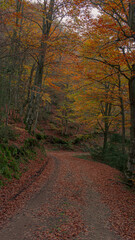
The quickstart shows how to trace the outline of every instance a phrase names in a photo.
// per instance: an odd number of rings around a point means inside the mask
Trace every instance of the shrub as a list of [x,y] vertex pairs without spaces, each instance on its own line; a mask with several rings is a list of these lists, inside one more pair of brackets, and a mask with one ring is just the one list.
[[44,139],[44,135],[39,133],[36,133],[35,136],[37,140],[41,140]]
[[95,135],[93,134],[83,134],[85,135],[81,135],[75,136],[77,137],[73,140],[73,144],[78,144],[84,142],[88,141],[87,140],[95,138]]
[[101,146],[96,145],[92,148],[87,149],[88,152],[89,150],[93,159],[99,161],[103,161],[103,150]]
[[[5,182],[6,181],[12,179],[12,177],[19,178],[21,174],[19,166],[21,161],[23,160],[28,161],[31,157],[33,160],[33,158],[35,154],[34,147],[39,146],[39,143],[37,139],[31,138],[27,138],[29,139],[25,140],[24,146],[21,146],[19,149],[18,147],[14,145],[8,146],[8,144],[6,143],[1,143],[0,146],[0,186],[2,186]],[[40,138],[39,135],[38,138]],[[44,135],[43,136],[44,138]]]
[[10,151],[12,156],[16,159],[18,159],[21,154],[21,153],[20,149],[16,146],[14,145],[10,145],[9,148]]
[[[19,174],[19,162],[15,160],[15,157],[14,159],[12,153],[11,148],[8,147],[8,145],[0,144],[0,175],[5,178],[7,179],[11,179],[14,174]],[[1,179],[2,183],[4,182]]]
[[33,149],[33,147],[39,146],[38,140],[33,138],[29,138],[25,140],[24,145],[25,148]]
[[53,136],[48,137],[51,139],[49,139],[50,143],[57,144],[67,144],[67,141],[64,140],[60,138]]
[[112,133],[114,134],[111,134],[110,138],[110,142],[115,143],[122,143],[122,136],[121,135],[117,133]]
[[17,116],[13,117],[14,122],[17,123],[18,121],[18,123],[22,122],[22,121],[21,117],[16,115]]
[[47,135],[39,133],[36,133],[35,135],[36,139],[40,141],[41,140],[47,139]]
[[[121,135],[117,133],[113,133],[112,135],[111,133],[110,139],[110,143],[117,143],[122,144],[122,135]],[[126,138],[125,140],[125,144],[128,146],[130,144],[130,140]]]
[[47,135],[44,134],[43,137],[43,139],[47,139]]
[[114,144],[110,144],[107,149],[105,154],[104,155],[103,160],[105,163],[109,162],[109,165],[118,169],[121,171],[124,171],[125,170],[128,157],[127,154],[123,154],[121,150],[120,151],[118,146]]
[[9,167],[8,165],[4,165],[0,170],[1,174],[6,178],[11,179],[12,177],[12,172],[13,172]]
[[78,144],[83,141],[83,139],[82,135],[80,135],[76,137],[72,142],[74,144]]
[[61,145],[62,148],[66,150],[73,150],[73,146],[71,141],[70,141],[66,142],[66,143]]
[[7,140],[11,140],[15,141],[17,137],[17,134],[8,126],[1,126],[0,129],[0,142],[2,143],[6,143],[9,141]]
[[106,151],[103,155],[103,151],[102,147],[98,146],[93,147],[95,148],[90,149],[91,153],[92,156],[94,160],[100,161],[112,167],[116,168],[121,171],[123,171],[125,170],[128,157],[127,154],[123,154],[122,152],[116,144],[109,143],[107,147]]

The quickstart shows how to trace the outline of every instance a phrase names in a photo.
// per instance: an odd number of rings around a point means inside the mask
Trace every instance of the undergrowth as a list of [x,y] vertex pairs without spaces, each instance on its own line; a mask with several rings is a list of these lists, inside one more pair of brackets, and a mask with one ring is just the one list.
[[12,179],[12,177],[18,178],[20,177],[19,158],[17,158],[17,150],[13,149],[13,145],[12,148],[10,147],[6,144],[0,144],[0,185],[2,185],[7,181],[11,179]]
[[12,129],[8,126],[0,126],[0,143],[4,143],[2,142],[7,143],[8,143],[8,140],[12,140],[15,141],[16,140],[18,135],[12,130],[14,129]]
[[107,148],[105,153],[103,155],[103,151],[102,147],[98,146],[94,146],[96,147],[90,149],[91,155],[94,160],[100,161],[106,164],[119,170],[124,172],[124,171],[126,168],[127,158],[128,158],[127,154],[123,154],[119,147],[114,144],[108,144]]
[[34,159],[34,158],[36,154],[35,147],[39,147],[39,141],[36,139],[38,138],[29,138],[25,140],[24,145],[19,148],[15,145],[10,145],[9,146],[8,141],[2,140],[1,138],[0,149],[0,186],[4,185],[5,184],[13,178],[15,178],[19,179],[21,175],[20,163],[25,163],[29,161],[29,159]]
[[[120,135],[115,133],[116,134],[111,135],[110,139],[106,148],[106,150],[103,154],[103,149],[101,146],[97,145],[96,144],[93,148],[89,148],[89,150],[93,159],[97,161],[100,161],[123,172],[125,171],[128,158],[128,154],[126,153],[123,154],[122,149],[121,143],[122,145],[122,139]],[[126,141],[126,147],[130,146],[129,145],[129,141],[127,139]]]
[[55,136],[46,136],[46,140],[45,141],[46,143],[50,143],[57,149],[69,150],[73,150],[73,148],[72,141],[63,139]]

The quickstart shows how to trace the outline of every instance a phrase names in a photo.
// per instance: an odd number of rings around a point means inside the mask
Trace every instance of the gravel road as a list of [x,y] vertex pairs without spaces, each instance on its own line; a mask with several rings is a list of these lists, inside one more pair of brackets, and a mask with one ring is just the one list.
[[[3,240],[68,240],[66,239],[75,240],[121,240],[121,239],[112,228],[109,220],[111,213],[107,205],[104,204],[101,200],[101,196],[94,187],[93,181],[91,179],[91,174],[88,170],[88,165],[92,163],[72,156],[77,153],[60,151],[62,152],[48,152],[49,157],[53,163],[53,170],[48,178],[43,182],[39,191],[33,194],[30,200],[25,205],[23,209],[14,216],[4,227],[0,232],[0,239]],[[45,175],[45,171],[41,173]]]

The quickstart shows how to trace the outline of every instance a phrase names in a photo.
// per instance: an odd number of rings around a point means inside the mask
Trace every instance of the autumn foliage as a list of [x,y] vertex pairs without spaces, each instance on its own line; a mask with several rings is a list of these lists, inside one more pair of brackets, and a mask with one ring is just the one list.
[[[116,132],[122,135],[122,144],[121,149],[124,155],[127,151],[126,142],[126,138],[129,138],[131,126],[131,140],[132,144],[130,158],[128,162],[128,169],[133,176],[134,168],[133,152],[134,146],[134,123],[133,86],[131,82],[134,78],[133,63],[134,65],[134,20],[132,15],[134,4],[131,0],[129,5],[129,2],[125,0],[121,1],[74,1],[65,1],[53,0],[40,2],[24,1],[20,0],[16,1],[3,1],[0,6],[1,17],[0,22],[0,57],[2,61],[0,69],[1,80],[0,81],[0,106],[1,126],[7,126],[13,121],[23,121],[29,133],[34,133],[41,119],[54,130],[63,136],[68,136],[75,135],[81,131],[92,133],[97,132],[103,136],[102,147],[103,155],[106,151],[110,134]],[[93,15],[93,8],[97,10],[97,16]]]

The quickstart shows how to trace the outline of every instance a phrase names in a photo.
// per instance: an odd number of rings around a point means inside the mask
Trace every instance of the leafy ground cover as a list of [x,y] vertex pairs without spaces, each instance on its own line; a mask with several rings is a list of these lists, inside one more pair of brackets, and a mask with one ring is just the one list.
[[48,162],[48,158],[42,153],[40,149],[36,149],[37,153],[37,155],[34,160],[29,158],[29,162],[20,164],[20,170],[22,173],[21,177],[19,179],[13,178],[12,181],[8,182],[5,186],[1,187],[0,192],[0,210],[1,208],[0,215],[0,227],[7,222],[7,220],[13,216],[18,210],[24,206],[24,204],[30,197],[38,188],[39,187],[37,187],[40,174],[45,170],[46,170],[46,177],[48,176],[47,172],[49,168],[49,166],[47,167]]
[[[10,239],[24,239],[41,240],[45,239],[50,240],[54,239],[57,240],[77,239],[86,240],[108,239],[115,240],[133,240],[135,236],[135,228],[134,219],[135,205],[134,207],[135,196],[134,192],[121,183],[118,178],[123,176],[119,171],[104,164],[97,162],[80,159],[75,157],[76,152],[63,151],[51,152],[47,153],[49,160],[48,164],[46,167],[33,183],[14,199],[17,187],[24,185],[31,175],[35,174],[35,170],[40,169],[41,165],[39,163],[42,157],[38,151],[38,161],[32,161],[29,169],[19,181],[19,186],[16,180],[5,187],[1,193],[3,200],[3,209],[1,217],[1,224],[14,214],[14,218],[10,220],[8,224],[0,231],[0,237],[4,240],[8,239],[10,234]],[[17,211],[21,208],[23,209],[19,212]],[[18,212],[17,216],[14,212]]]
[[[77,151],[79,148],[84,147],[85,141],[97,141],[88,135],[86,136],[81,135],[69,140],[48,131],[37,132],[31,137],[21,125],[11,127],[15,129],[16,137],[14,138],[11,132],[7,142],[1,143],[1,147],[6,145],[8,153],[9,149],[13,154],[7,154],[7,158],[12,157],[18,160],[18,153],[20,158],[24,152],[24,161],[19,161],[19,172],[21,172],[18,178],[13,175],[11,179],[0,189],[0,203],[1,207],[0,220],[0,238],[4,240],[9,239],[9,235],[11,240],[24,239],[40,240],[44,239],[53,240],[81,239],[90,240],[104,239],[119,240],[123,239],[127,240],[131,240],[135,238],[134,214],[135,210],[134,206],[135,196],[134,190],[123,184],[121,180],[123,176],[121,172],[100,162],[92,161],[90,155],[87,153]],[[50,151],[54,148],[58,148],[56,152]],[[76,152],[70,151],[75,148]],[[63,151],[62,149],[68,149],[68,151]],[[19,230],[15,229],[17,224]],[[46,148],[48,150],[46,157]],[[79,159],[83,156],[84,159]],[[7,229],[5,224],[7,222]]]

